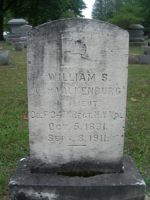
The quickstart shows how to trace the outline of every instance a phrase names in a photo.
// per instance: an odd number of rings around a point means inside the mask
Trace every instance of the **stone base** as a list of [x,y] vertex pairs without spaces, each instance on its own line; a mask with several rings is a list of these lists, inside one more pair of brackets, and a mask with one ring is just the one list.
[[148,64],[149,66],[150,62],[150,55],[129,55],[129,64]]
[[124,173],[104,174],[97,175],[89,177],[84,177],[72,176],[72,177],[54,174],[39,174],[30,172],[27,159],[23,159],[20,163],[16,173],[12,177],[9,183],[10,200],[144,200],[145,189],[146,187],[144,181],[139,173],[135,167],[133,161],[128,157],[124,157]]

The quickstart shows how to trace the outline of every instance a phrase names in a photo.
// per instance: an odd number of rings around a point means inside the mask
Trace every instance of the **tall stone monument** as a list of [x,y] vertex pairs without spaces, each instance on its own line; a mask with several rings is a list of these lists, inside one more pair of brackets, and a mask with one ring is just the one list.
[[29,121],[30,147],[30,157],[26,159],[22,159],[16,172],[12,177],[9,184],[11,200],[53,200],[71,200],[85,199],[94,200],[144,200],[145,183],[140,175],[134,166],[133,161],[128,157],[123,157],[126,107],[128,63],[128,46],[129,40],[127,32],[113,25],[99,21],[83,19],[69,19],[50,22],[36,27],[32,32],[29,39],[28,52],[28,99]]
[[129,34],[130,38],[129,36],[130,40],[129,38],[130,44],[130,46],[143,46],[145,45],[144,30],[144,26],[143,26],[139,24],[131,24],[129,27]]
[[15,48],[17,51],[27,47],[27,43],[28,33],[31,31],[32,27],[33,26],[28,25],[28,22],[24,19],[20,19],[21,18],[17,19],[12,19],[8,21],[8,25],[9,25],[10,32],[6,37],[6,41],[11,43],[14,44]]
[[10,32],[7,36],[7,41],[13,42],[14,40],[14,42],[20,38],[21,37],[21,33],[20,28],[21,27],[24,25],[27,25],[28,23],[26,20],[21,18],[21,19],[19,18],[17,19],[12,19],[8,21],[8,25],[9,25]]
[[10,32],[11,34],[15,34],[20,33],[20,27],[24,25],[27,25],[28,23],[25,19],[21,19],[19,18],[17,19],[12,19],[8,21],[8,25],[10,26]]

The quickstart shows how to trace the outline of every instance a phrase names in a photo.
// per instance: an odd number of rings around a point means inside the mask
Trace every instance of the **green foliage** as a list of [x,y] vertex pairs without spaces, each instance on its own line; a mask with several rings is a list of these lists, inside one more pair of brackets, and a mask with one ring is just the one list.
[[96,0],[94,5],[92,15],[94,19],[106,20],[106,19],[111,17],[113,14],[114,10],[113,5],[113,1],[111,0],[104,0],[106,1],[100,0]]
[[84,2],[82,1],[84,0],[70,0],[69,9],[70,10],[77,16],[78,16],[82,17],[82,10],[86,8],[86,6]]
[[94,19],[107,20],[112,17],[113,17],[115,12],[120,8],[122,4],[122,0],[96,0],[93,8],[92,15]]
[[75,18],[76,17],[74,13],[70,10],[68,11],[67,11],[61,15],[61,18]]
[[3,23],[4,29],[4,31],[9,31],[9,27],[8,22],[11,18],[12,20],[12,13],[8,11],[7,11],[4,17],[4,22],[3,20],[4,25]]
[[0,0],[0,40],[3,40],[3,35],[4,21],[8,16],[12,16],[18,18],[24,18],[28,20],[33,26],[38,25],[42,23],[44,23],[50,20],[55,20],[60,18],[69,17],[75,17],[79,16],[82,17],[82,10],[86,7],[84,2],[82,1],[84,0]]
[[3,27],[5,17],[7,16],[7,13],[10,7],[14,7],[16,2],[17,1],[19,0],[14,1],[16,0],[7,0],[3,1],[5,0],[0,0],[0,40],[4,40],[3,36],[4,26]]
[[[106,1],[108,2],[107,0],[96,0],[94,5],[93,12],[93,18],[105,20],[115,24],[123,28],[128,28],[128,27],[130,24],[139,23],[150,26],[149,25],[150,13],[150,1],[148,0],[109,0],[109,6],[110,7],[106,6],[110,9],[105,9],[104,2]],[[108,12],[103,12],[106,10],[108,10]]]
[[82,9],[85,8],[85,4],[84,4],[83,0],[75,0],[77,1],[69,0],[35,0],[31,1],[29,0],[25,0],[22,7],[20,4],[14,8],[12,10],[13,13],[15,17],[16,17],[20,16],[25,18],[33,25],[37,25],[45,22],[49,20],[54,20],[65,17],[69,16],[70,17],[82,16]]
[[131,6],[131,2],[129,3],[128,3],[121,7],[121,9],[117,12],[116,13],[111,19],[109,19],[110,22],[119,26],[126,29],[128,28],[130,24],[142,23],[144,19],[143,19],[142,15],[139,14],[142,12],[142,8],[138,5],[136,4],[132,4]]
[[127,122],[126,130],[125,145],[126,153],[132,156],[135,160],[138,168],[141,172],[147,183],[147,185],[150,190],[150,156],[147,155],[150,153],[150,122],[149,124],[150,116],[149,108],[150,102],[150,95],[149,91],[150,79],[150,66],[148,65],[130,65],[129,67],[128,88],[128,94],[127,113],[127,117],[126,124]]
[[9,177],[12,172],[16,167],[16,165],[21,157],[24,157],[28,155],[28,141],[27,114],[27,105],[26,72],[26,56],[25,52],[16,52],[12,50],[12,46],[9,46],[1,42],[0,45],[5,49],[9,49],[11,53],[11,66],[7,67],[8,66],[0,66],[0,111],[1,109],[0,116],[0,174],[0,199],[2,199],[1,195],[5,196],[7,195],[8,181]]
[[142,14],[144,19],[144,23],[143,24],[148,27],[150,27],[150,22],[149,24],[150,16],[150,0],[139,0],[139,4],[142,8]]
[[135,54],[137,55],[144,54],[145,49],[144,45],[143,47],[137,47],[131,46],[130,49],[129,54],[132,54],[130,55]]

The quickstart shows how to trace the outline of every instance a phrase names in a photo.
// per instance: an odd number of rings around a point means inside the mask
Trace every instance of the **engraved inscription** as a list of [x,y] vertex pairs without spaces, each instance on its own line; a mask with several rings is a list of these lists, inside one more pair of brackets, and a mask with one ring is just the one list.
[[[108,96],[117,97],[121,95],[124,89],[124,87],[118,85],[111,82],[111,76],[107,73],[96,73],[97,69],[92,69],[93,72],[80,72],[76,73],[68,72],[61,73],[55,72],[49,72],[47,76],[43,76],[48,82],[47,89],[49,95],[55,96],[55,101],[53,110],[44,110],[39,112],[34,110],[29,113],[30,117],[33,119],[45,119],[49,121],[48,126],[49,132],[48,137],[48,141],[52,144],[56,144],[68,146],[86,146],[86,145],[94,142],[99,143],[106,143],[111,141],[111,135],[107,133],[111,132],[110,126],[108,123],[110,119],[114,123],[124,120],[123,113],[118,112],[115,107],[110,110],[102,110],[101,108],[105,95],[108,99]],[[70,136],[65,133],[70,132],[75,133]],[[66,68],[62,68],[62,71],[70,70]],[[73,122],[68,123],[69,119]],[[61,107],[61,110],[58,108]]]
[[73,138],[71,137],[66,138],[65,134],[63,137],[62,135],[50,134],[48,136],[48,141],[53,144],[55,143],[60,144],[67,143],[67,146],[86,146],[86,142],[87,143],[91,142],[92,144],[94,141],[95,145],[97,143],[105,142],[109,142],[108,138],[107,138],[106,134],[102,135],[97,134],[93,133],[94,134],[85,135],[81,134],[74,137]]
[[94,96],[103,95],[120,95],[121,93],[121,88],[119,87],[111,87],[113,86],[107,87],[101,87],[95,86],[97,87],[61,87],[51,88],[47,89],[51,92],[54,92],[58,94],[59,96],[61,92],[62,95],[70,96],[71,95],[80,95],[85,96],[89,95],[93,96],[94,94]]
[[51,119],[61,119],[65,118],[80,119],[86,120],[87,119],[101,119],[110,118],[108,119],[112,120],[122,119],[124,114],[113,111],[99,111],[85,112],[69,111],[56,111],[52,110],[48,111],[42,111],[41,109],[41,112],[32,111],[28,114],[30,114],[31,118],[47,118],[47,117]]
[[107,81],[108,77],[108,74],[104,73],[99,76],[99,77],[94,73],[60,73],[57,72],[53,73],[48,73],[48,74],[50,81],[54,81],[69,82],[69,81],[71,82],[86,81],[93,81],[93,82],[97,80],[98,82],[98,80]]

